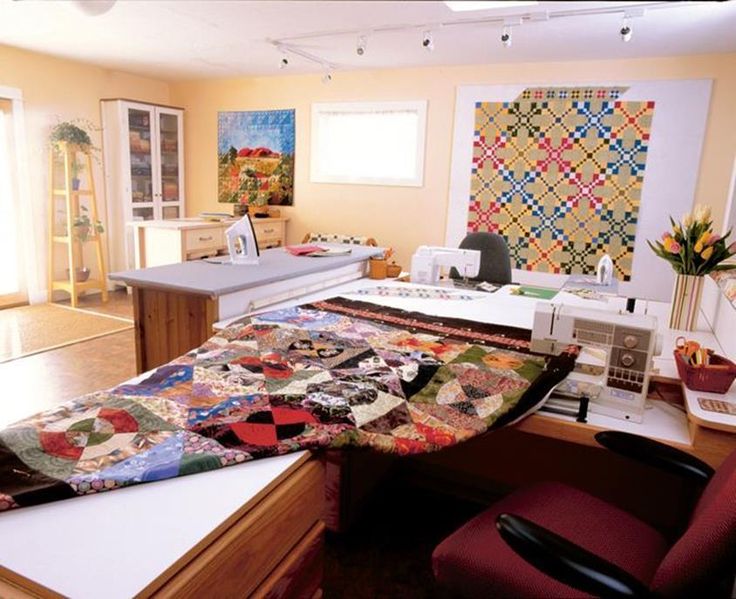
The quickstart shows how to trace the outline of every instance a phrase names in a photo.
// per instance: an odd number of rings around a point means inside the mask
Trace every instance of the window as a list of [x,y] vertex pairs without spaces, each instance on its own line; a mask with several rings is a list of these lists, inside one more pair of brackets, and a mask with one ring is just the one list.
[[423,176],[426,117],[426,101],[409,102],[342,103],[338,104],[312,104],[312,117],[311,181],[316,182],[380,185],[423,186]]

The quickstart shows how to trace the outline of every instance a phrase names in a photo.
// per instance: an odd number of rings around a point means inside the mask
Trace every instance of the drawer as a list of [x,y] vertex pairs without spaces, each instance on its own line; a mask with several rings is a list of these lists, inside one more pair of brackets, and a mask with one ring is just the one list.
[[225,245],[223,229],[220,227],[213,227],[209,228],[203,228],[184,230],[184,241],[185,253],[190,252],[194,250],[223,247]]
[[214,588],[221,599],[250,597],[259,587],[271,587],[276,580],[268,580],[269,584],[263,585],[275,569],[283,572],[282,577],[287,577],[294,556],[312,554],[305,549],[301,550],[300,543],[310,531],[318,531],[310,546],[321,546],[321,520],[324,503],[324,468],[319,461],[312,459],[303,465],[263,498],[257,505],[243,516],[175,575],[154,594],[157,599],[170,598],[185,599],[211,596]]
[[282,223],[260,223],[254,220],[253,225],[256,236],[259,241],[263,240],[263,241],[271,239],[281,239],[282,235]]

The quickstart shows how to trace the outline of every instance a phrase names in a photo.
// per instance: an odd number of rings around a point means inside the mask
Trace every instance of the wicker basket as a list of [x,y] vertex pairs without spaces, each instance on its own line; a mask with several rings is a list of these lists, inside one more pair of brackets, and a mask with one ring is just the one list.
[[710,366],[721,366],[725,368],[710,368],[702,366],[694,366],[689,364],[687,359],[681,352],[675,351],[674,356],[679,376],[687,388],[696,391],[724,394],[728,391],[736,377],[736,364],[725,358],[716,354],[711,355]]

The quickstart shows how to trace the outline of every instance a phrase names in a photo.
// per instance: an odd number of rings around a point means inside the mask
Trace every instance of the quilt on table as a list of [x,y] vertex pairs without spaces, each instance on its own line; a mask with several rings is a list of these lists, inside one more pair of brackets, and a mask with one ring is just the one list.
[[512,421],[532,409],[573,367],[577,348],[554,358],[529,353],[529,331],[459,320],[443,319],[345,299],[332,300],[263,314],[238,321],[191,352],[159,368],[142,381],[87,395],[19,422],[0,432],[0,511],[223,467],[258,458],[306,449],[358,446],[404,455],[433,451],[455,444]]

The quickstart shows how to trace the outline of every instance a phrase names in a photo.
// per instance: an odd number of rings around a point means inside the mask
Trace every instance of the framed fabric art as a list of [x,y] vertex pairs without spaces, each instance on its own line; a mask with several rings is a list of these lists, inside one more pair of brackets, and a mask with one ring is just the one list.
[[272,110],[266,111],[218,112],[218,202],[260,206],[267,205],[292,205],[294,192],[295,126],[295,110]]
[[645,239],[659,237],[660,229],[668,224],[668,215],[689,211],[693,202],[710,93],[711,81],[657,81],[604,84],[537,86],[462,86],[457,94],[450,195],[446,244],[456,246],[468,232],[498,232],[508,243],[516,282],[560,288],[569,274],[594,274],[597,262],[605,253],[611,256],[622,293],[644,298],[668,300],[672,288],[671,275],[653,263],[656,258],[646,247]]

